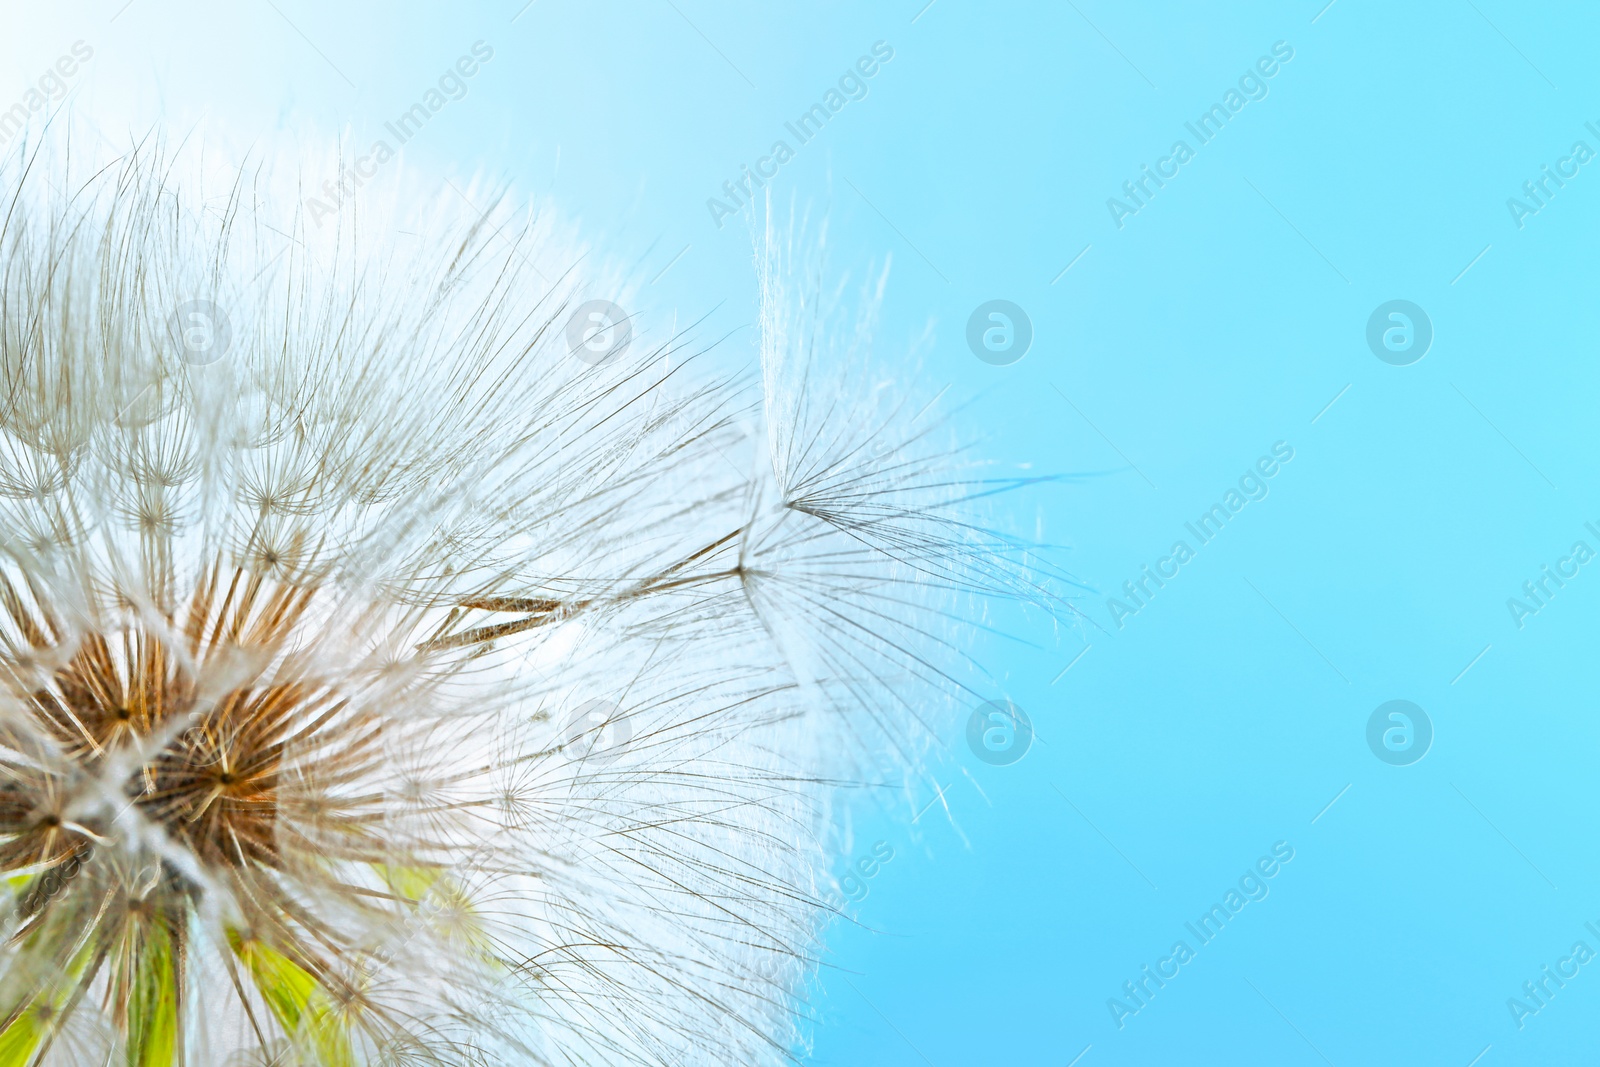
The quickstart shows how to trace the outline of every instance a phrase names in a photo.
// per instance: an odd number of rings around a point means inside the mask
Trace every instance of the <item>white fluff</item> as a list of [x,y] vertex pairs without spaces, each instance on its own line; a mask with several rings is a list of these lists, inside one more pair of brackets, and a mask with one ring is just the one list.
[[[631,301],[549,222],[507,217],[407,223],[420,237],[370,238],[353,207],[321,231],[275,212],[249,170],[221,186],[169,177],[170,159],[145,147],[92,176],[60,155],[13,161],[0,258],[0,566],[9,594],[0,629],[0,873],[17,877],[0,960],[0,1063],[294,1063],[781,1064],[804,1042],[795,1011],[822,924],[828,783],[913,775],[962,700],[965,598],[992,590],[1036,595],[1014,546],[973,524],[968,484],[936,413],[870,371],[871,316],[882,278],[853,300],[831,289],[793,235],[766,235],[759,389],[703,371],[691,336],[652,336],[643,322],[618,360],[596,367],[568,351],[567,319],[586,300]],[[171,976],[177,1046],[170,1059],[148,1018],[161,1016],[163,976]],[[312,978],[293,1011],[272,999],[293,985],[277,956]],[[52,867],[61,886],[39,908],[19,903]],[[105,943],[107,956],[89,967],[82,946]]]

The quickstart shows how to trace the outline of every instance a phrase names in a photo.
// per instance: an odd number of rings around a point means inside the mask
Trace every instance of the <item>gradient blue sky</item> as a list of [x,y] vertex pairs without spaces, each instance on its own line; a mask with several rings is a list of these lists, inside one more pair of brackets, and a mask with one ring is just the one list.
[[[952,737],[944,800],[920,818],[856,812],[857,853],[893,848],[831,944],[814,1007],[816,1065],[1475,1064],[1565,1064],[1595,1053],[1600,965],[1585,967],[1519,1028],[1506,1002],[1600,928],[1595,693],[1600,564],[1587,565],[1519,629],[1506,602],[1600,525],[1593,235],[1600,224],[1600,160],[1583,166],[1520,224],[1507,202],[1583,142],[1600,152],[1595,13],[1584,5],[1468,0],[1175,3],[724,3],[713,0],[416,4],[94,2],[12,7],[0,45],[0,104],[7,106],[79,39],[95,54],[71,80],[72,107],[109,131],[167,123],[239,146],[366,147],[479,39],[495,56],[408,145],[396,169],[458,182],[485,173],[560,207],[641,279],[645,315],[709,318],[733,361],[752,357],[755,277],[746,220],[716,226],[705,204],[880,40],[894,55],[771,182],[775,199],[829,215],[834,265],[857,272],[893,257],[879,358],[889,366],[924,343],[924,384],[958,404],[1000,464],[1091,476],[1010,498],[1014,524],[1060,546],[1056,559],[1089,586],[1077,632],[1006,616],[1013,637],[978,649],[1039,735],[1021,762],[988,766]],[[1295,857],[1122,1028],[1106,1006],[1280,840]],[[1278,441],[1294,449],[1267,487],[1120,629],[1105,599],[1162,557]],[[969,313],[989,299],[1013,300],[1032,320],[1032,349],[1009,367],[978,361],[963,338]],[[1390,699],[1413,700],[1433,722],[1432,749],[1409,767],[1384,763],[1367,747],[1367,718]],[[1432,348],[1409,367],[1380,361],[1365,341],[1369,315],[1391,299],[1414,301],[1432,321]],[[1280,42],[1294,53],[1208,144],[1185,130]],[[1181,139],[1195,155],[1120,229],[1106,203]]]

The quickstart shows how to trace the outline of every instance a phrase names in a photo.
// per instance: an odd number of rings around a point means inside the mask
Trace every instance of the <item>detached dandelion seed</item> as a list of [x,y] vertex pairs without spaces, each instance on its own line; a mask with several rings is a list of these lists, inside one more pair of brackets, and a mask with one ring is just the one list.
[[[258,176],[235,173],[220,196],[148,147],[92,172],[39,153],[12,165],[0,249],[0,870],[0,1065],[779,1064],[803,1041],[795,1007],[824,921],[826,782],[911,775],[971,698],[961,630],[967,598],[994,592],[1050,604],[1022,546],[983,530],[971,506],[989,493],[913,400],[824,377],[865,362],[871,327],[782,234],[766,234],[760,384],[714,376],[684,335],[653,339],[621,287],[571,268],[584,257],[544,220],[518,229],[504,208],[463,224],[430,223],[432,257],[368,246],[350,208],[321,234],[269,215]],[[858,302],[870,312],[883,283],[875,277]]]

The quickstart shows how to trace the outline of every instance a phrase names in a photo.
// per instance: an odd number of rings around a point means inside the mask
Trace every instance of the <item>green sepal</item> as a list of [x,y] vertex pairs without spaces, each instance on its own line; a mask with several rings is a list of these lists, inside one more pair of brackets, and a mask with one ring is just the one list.
[[235,954],[246,966],[257,989],[284,1030],[296,1043],[311,1046],[321,1067],[355,1067],[356,1060],[350,1041],[329,994],[311,973],[285,955],[258,941],[244,939],[230,931],[229,940]]
[[172,934],[162,924],[153,924],[131,936],[140,937],[136,967],[129,993],[127,1059],[128,1067],[172,1067],[177,1061],[179,1026],[178,1000],[180,976]]

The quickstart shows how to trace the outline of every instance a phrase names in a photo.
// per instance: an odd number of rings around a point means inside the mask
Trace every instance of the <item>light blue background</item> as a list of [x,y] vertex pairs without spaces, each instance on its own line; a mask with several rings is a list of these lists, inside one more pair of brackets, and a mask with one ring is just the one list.
[[[236,6],[119,0],[9,13],[8,98],[78,37],[98,51],[74,90],[76,107],[112,126],[170,115],[229,122],[242,138],[286,129],[363,148],[479,37],[497,56],[406,149],[405,165],[469,178],[485,170],[572,213],[645,280],[642,315],[704,315],[733,360],[751,356],[755,282],[747,225],[713,226],[705,203],[879,39],[896,55],[773,182],[774,196],[830,215],[834,266],[856,270],[894,256],[879,358],[891,365],[933,324],[923,384],[970,408],[988,456],[1038,472],[1098,474],[1011,497],[1013,524],[1060,546],[1055,558],[1089,587],[1077,633],[1006,615],[1015,637],[979,648],[1040,735],[1021,763],[987,767],[953,738],[945,801],[917,819],[857,812],[859,853],[881,838],[897,851],[831,944],[814,1005],[816,1065],[1440,1064],[1589,1063],[1599,1048],[1600,962],[1589,965],[1519,1031],[1505,1002],[1600,923],[1594,650],[1600,566],[1592,563],[1519,631],[1505,603],[1599,521],[1594,237],[1600,218],[1600,160],[1590,164],[1519,230],[1505,203],[1600,121],[1597,20],[1588,5],[1477,0],[1179,3],[727,3],[705,0],[378,5],[249,0]],[[1269,889],[1120,1031],[1105,1004],[1280,839],[1296,850]],[[1295,458],[1145,609],[1117,630],[1104,603],[1281,439]],[[1138,215],[1115,227],[1106,202],[1280,40],[1295,57]],[[1368,313],[1394,297],[1426,308],[1436,334],[1426,358],[1407,368],[1380,363],[1363,340]],[[1036,337],[1021,363],[989,367],[965,348],[966,316],[993,297],[1025,307]],[[1395,697],[1426,708],[1437,736],[1421,763],[1389,767],[1365,746],[1367,715]]]

